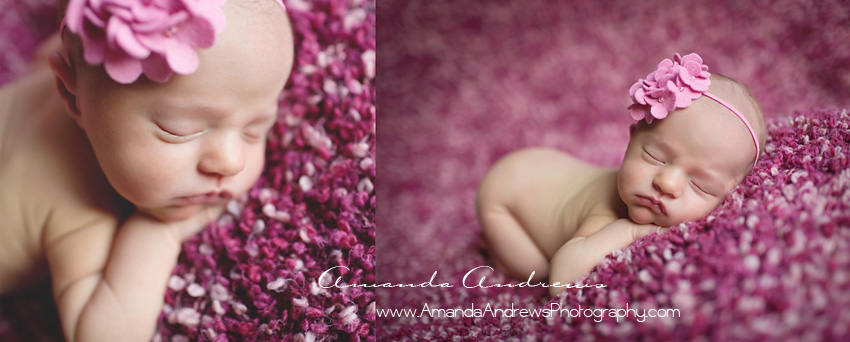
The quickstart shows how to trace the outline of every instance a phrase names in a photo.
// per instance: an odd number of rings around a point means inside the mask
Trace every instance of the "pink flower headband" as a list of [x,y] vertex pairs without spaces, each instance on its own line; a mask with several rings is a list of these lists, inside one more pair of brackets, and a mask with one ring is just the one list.
[[[86,62],[92,65],[104,64],[105,71],[116,82],[126,84],[134,82],[142,73],[155,82],[167,82],[174,73],[185,75],[196,72],[199,62],[196,49],[210,48],[214,43],[216,36],[225,29],[226,19],[222,10],[225,0],[70,0],[62,25],[81,38]],[[282,6],[282,0],[275,0]]]
[[733,106],[715,95],[708,92],[710,82],[708,68],[698,54],[692,53],[682,57],[676,52],[673,61],[666,59],[659,64],[656,70],[632,85],[629,92],[635,103],[628,108],[633,119],[638,120],[645,119],[647,123],[651,123],[655,119],[664,119],[671,111],[688,107],[692,101],[704,95],[727,108],[743,121],[752,136],[756,149],[756,162],[760,153],[760,148],[757,137],[751,125],[741,113]]

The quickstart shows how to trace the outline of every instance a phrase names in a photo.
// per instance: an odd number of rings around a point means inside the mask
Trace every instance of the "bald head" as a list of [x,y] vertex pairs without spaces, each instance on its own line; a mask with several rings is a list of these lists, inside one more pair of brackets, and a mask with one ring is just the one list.
[[[703,145],[710,150],[725,151],[719,157],[713,153],[705,152],[705,159],[718,160],[731,163],[722,167],[735,171],[731,173],[740,182],[749,172],[757,159],[755,146],[752,136],[741,119],[723,105],[707,96],[701,96],[685,108],[676,110],[673,114],[662,120],[656,120],[649,125],[643,119],[634,126],[632,133],[647,132],[654,134],[661,134],[669,130],[677,130],[683,140],[694,139],[701,142],[688,150],[696,155],[698,149]],[[730,78],[713,72],[711,79],[711,84],[708,92],[732,106],[745,118],[752,128],[759,146],[759,153],[763,152],[766,139],[766,127],[761,107],[745,86]]]
[[730,104],[734,107],[746,118],[753,130],[759,143],[760,151],[763,152],[766,139],[767,131],[762,108],[750,91],[744,86],[735,80],[731,78],[718,73],[712,73],[711,78],[711,84],[709,92],[717,97]]
[[[229,21],[236,17],[247,17],[255,24],[250,29],[260,28],[269,34],[279,33],[283,35],[282,40],[292,46],[293,37],[292,28],[285,10],[281,11],[280,4],[273,0],[230,0],[222,8]],[[83,57],[83,44],[79,37],[68,30],[64,30],[62,38],[67,59],[77,72],[93,72],[103,74],[103,65],[91,66],[86,63]],[[69,0],[59,0],[59,13],[64,16]],[[225,31],[230,27],[229,23],[225,26]],[[244,37],[252,37],[245,33]]]

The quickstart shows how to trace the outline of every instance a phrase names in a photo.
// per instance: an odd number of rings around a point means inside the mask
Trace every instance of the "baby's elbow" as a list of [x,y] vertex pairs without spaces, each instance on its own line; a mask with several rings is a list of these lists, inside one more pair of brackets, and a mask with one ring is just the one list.
[[76,324],[69,324],[74,328],[66,332],[66,338],[70,341],[88,342],[93,341],[124,341],[131,342],[136,341],[143,342],[150,341],[155,331],[146,324],[142,324],[119,302],[117,294],[107,281],[102,280],[97,283],[96,289],[79,309]]
[[127,316],[113,317],[105,320],[97,314],[93,315],[87,315],[84,309],[77,324],[74,336],[68,339],[69,342],[75,341],[84,342],[94,341],[96,342],[101,341],[105,342],[110,341],[126,341],[130,342],[134,341],[143,342],[150,341],[153,336],[153,331],[147,332],[141,332],[138,328],[138,324],[134,324],[128,320]]
[[550,286],[549,289],[550,296],[554,298],[561,294],[561,293],[565,291],[565,287],[561,286]]

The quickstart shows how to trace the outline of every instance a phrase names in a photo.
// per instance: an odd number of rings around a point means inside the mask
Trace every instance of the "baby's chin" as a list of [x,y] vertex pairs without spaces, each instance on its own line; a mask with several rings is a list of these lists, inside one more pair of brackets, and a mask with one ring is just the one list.
[[664,227],[668,227],[676,225],[684,221],[671,220],[667,217],[657,217],[653,214],[647,209],[641,207],[635,208],[629,207],[629,218],[634,222],[638,224],[652,224]]
[[147,208],[137,207],[138,210],[162,222],[177,222],[189,219],[204,208],[200,205],[191,205],[189,206],[172,206],[156,208]]

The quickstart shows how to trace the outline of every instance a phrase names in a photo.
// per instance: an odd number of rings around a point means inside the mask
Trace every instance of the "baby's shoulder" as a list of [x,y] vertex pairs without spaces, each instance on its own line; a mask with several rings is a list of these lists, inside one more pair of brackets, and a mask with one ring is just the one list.
[[68,234],[68,229],[97,221],[117,221],[119,198],[106,181],[84,134],[76,125],[75,121],[65,113],[64,104],[56,92],[52,77],[48,72],[31,75],[0,90],[0,162],[0,185],[4,190],[0,210],[10,218],[14,229],[24,230],[38,242],[45,243],[54,236]]
[[586,221],[591,219],[597,222],[607,221],[612,222],[622,217],[620,201],[617,185],[617,171],[612,169],[602,169],[596,175],[575,198],[582,203],[583,211],[581,215],[582,224]]
[[33,201],[42,201],[51,210],[49,219],[45,222],[43,242],[48,244],[55,239],[94,224],[117,227],[124,200],[112,189],[103,173],[85,136],[72,119],[66,116],[58,116],[56,122],[46,124],[41,133],[41,145],[32,152],[36,157],[31,162],[33,176],[29,181],[41,183],[42,194],[33,194]]
[[594,166],[579,159],[565,152],[553,148],[545,147],[530,147],[514,151],[508,154],[499,161],[499,163],[514,163],[540,165],[567,166],[582,168],[592,168]]
[[529,177],[535,179],[567,178],[576,181],[586,180],[593,176],[600,168],[585,162],[562,151],[545,147],[532,147],[518,150],[510,153],[503,157],[494,165],[492,169],[497,172],[511,174],[520,177]]

